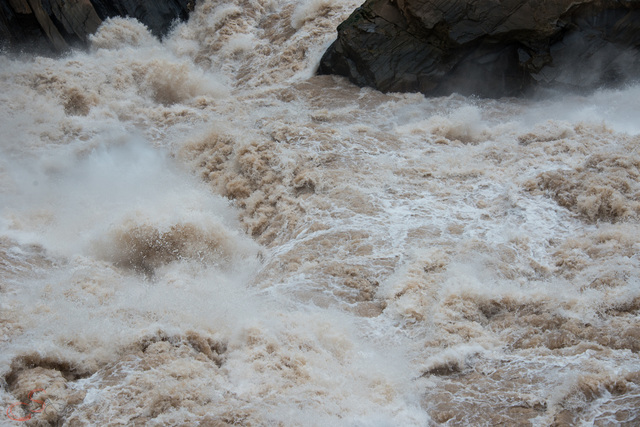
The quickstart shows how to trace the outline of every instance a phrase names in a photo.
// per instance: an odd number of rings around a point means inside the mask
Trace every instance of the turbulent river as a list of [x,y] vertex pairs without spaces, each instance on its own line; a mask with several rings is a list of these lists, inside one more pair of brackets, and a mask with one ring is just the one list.
[[31,417],[28,425],[125,426],[246,426],[640,425],[640,85],[582,95],[541,94],[538,98],[487,100],[456,95],[430,99],[418,94],[384,94],[332,76],[313,76],[321,56],[358,1],[236,0],[224,3],[205,0],[161,42],[131,18],[108,20],[91,39],[90,48],[57,58],[0,55],[0,396],[2,425],[17,425],[7,415]]

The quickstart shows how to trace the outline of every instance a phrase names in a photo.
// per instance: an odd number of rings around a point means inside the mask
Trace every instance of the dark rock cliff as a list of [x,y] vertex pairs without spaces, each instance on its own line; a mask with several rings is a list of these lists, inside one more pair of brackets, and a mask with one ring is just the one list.
[[492,97],[518,95],[534,87],[561,87],[579,90],[622,83],[640,76],[640,0],[465,0],[368,0],[338,27],[338,37],[322,58],[318,72],[322,74],[336,74],[345,76],[358,85],[374,87],[382,91],[413,91],[433,96],[454,92]]
[[71,45],[84,45],[89,37],[106,18],[117,16],[136,18],[147,26],[157,36],[164,35],[175,19],[185,20],[194,6],[195,0],[27,0],[0,0],[0,44],[9,48],[27,48],[35,46],[51,48],[55,51],[63,51]]

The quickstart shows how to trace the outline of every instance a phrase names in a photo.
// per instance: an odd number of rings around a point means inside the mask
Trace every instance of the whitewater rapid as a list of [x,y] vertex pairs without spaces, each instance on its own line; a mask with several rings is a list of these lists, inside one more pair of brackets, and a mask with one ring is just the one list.
[[[435,99],[355,87],[340,77],[313,76],[320,57],[335,37],[335,29],[359,4],[355,2],[239,0],[222,4],[206,0],[162,41],[153,38],[144,26],[131,19],[109,19],[92,38],[89,51],[74,51],[60,58],[0,55],[0,347],[1,403],[5,410],[37,388],[47,407],[30,420],[68,425],[369,425],[637,425],[640,421],[640,201],[640,85],[586,95],[545,93],[534,99],[487,100],[455,95]],[[14,407],[17,414],[27,414],[33,404]]]

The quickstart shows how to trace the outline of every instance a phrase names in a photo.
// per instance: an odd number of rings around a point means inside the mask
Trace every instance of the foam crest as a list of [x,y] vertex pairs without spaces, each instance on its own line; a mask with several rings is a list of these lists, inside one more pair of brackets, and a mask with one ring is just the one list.
[[308,21],[312,20],[323,12],[328,12],[333,4],[332,0],[307,0],[297,5],[291,17],[291,25],[294,29],[298,30]]
[[399,126],[397,130],[403,134],[419,134],[424,132],[432,134],[435,139],[441,138],[439,143],[447,143],[446,140],[455,141],[460,141],[464,143],[475,143],[480,142],[488,137],[488,133],[484,121],[481,116],[481,111],[478,107],[471,105],[467,105],[456,109],[446,116],[438,115],[434,115],[427,119]]
[[[7,201],[4,212],[15,219],[9,227],[17,232],[35,233],[47,249],[68,257],[78,254],[91,255],[136,269],[148,270],[177,259],[191,259],[211,262],[210,256],[220,261],[255,256],[256,248],[238,234],[233,214],[226,201],[213,195],[206,195],[206,190],[189,178],[160,153],[139,140],[124,139],[109,146],[101,146],[78,158],[65,158],[49,162],[36,178],[20,177],[25,192],[16,196],[20,204]],[[11,209],[17,204],[18,211]]]
[[155,39],[146,26],[135,19],[131,18],[123,18],[118,17],[105,20],[96,33],[90,36],[89,40],[93,49],[106,49],[110,50],[127,48],[135,48],[156,46],[160,43]]

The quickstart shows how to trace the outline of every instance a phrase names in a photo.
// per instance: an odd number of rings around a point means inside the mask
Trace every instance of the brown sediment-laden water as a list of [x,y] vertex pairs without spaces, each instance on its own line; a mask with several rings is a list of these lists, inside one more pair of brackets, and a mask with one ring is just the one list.
[[135,20],[118,18],[105,22],[91,39],[90,49],[56,58],[2,55],[0,61],[0,403],[17,415],[31,414],[31,421],[64,425],[426,426],[431,425],[640,425],[640,104],[640,85],[582,95],[548,95],[540,98],[487,100],[456,95],[436,98],[358,88],[341,77],[313,76],[321,55],[335,37],[335,29],[359,3],[331,1],[239,0],[222,3],[207,0],[160,42]]

